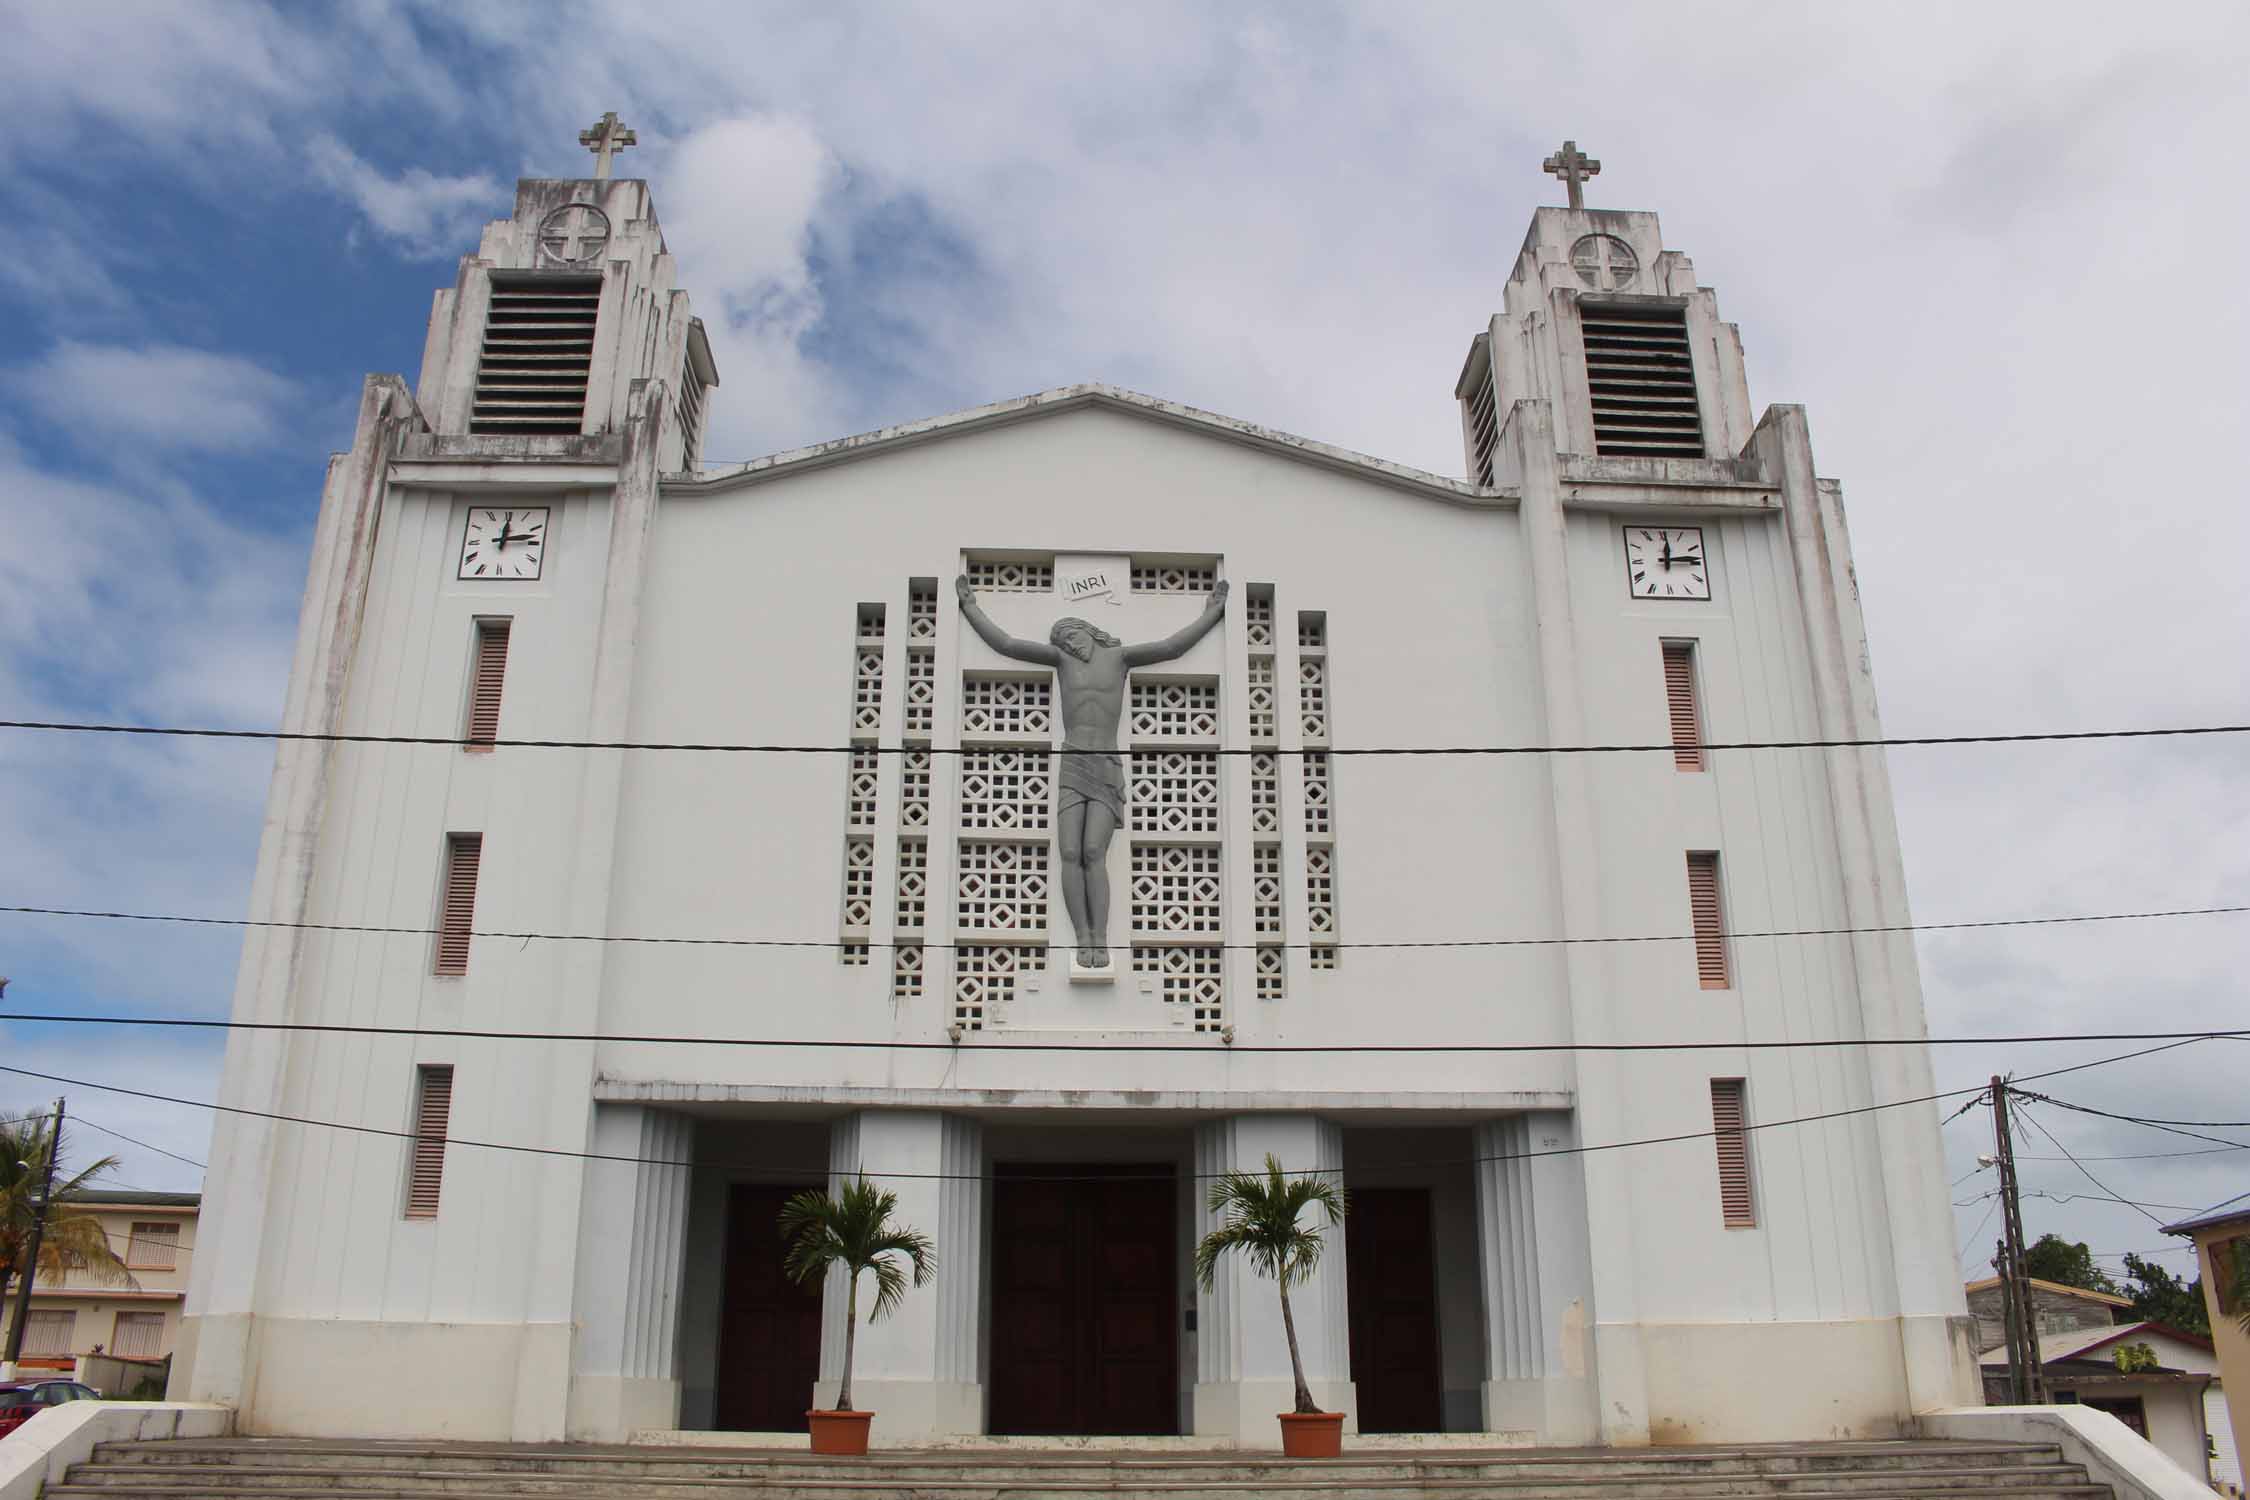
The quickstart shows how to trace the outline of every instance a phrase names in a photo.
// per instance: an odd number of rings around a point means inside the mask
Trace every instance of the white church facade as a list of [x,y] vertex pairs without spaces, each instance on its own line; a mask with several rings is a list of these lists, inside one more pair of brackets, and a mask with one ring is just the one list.
[[[884,1443],[971,1433],[1187,1434],[1270,1447],[1291,1386],[1274,1289],[1236,1266],[1204,1292],[1189,1273],[1209,1174],[1263,1162],[1339,1174],[1355,1209],[1295,1308],[1314,1394],[1365,1432],[1498,1432],[1559,1444],[1882,1436],[1978,1392],[1932,1104],[1865,1110],[1932,1092],[1924,1047],[1762,1049],[1754,1043],[1924,1034],[1908,936],[1757,937],[1909,920],[1880,750],[1704,750],[1705,742],[1867,739],[1880,733],[1838,488],[1815,473],[1801,409],[1752,410],[1738,338],[1650,214],[1542,207],[1457,380],[1468,479],[1437,476],[1124,391],[1078,386],[719,469],[700,462],[717,372],[640,180],[529,180],[435,304],[419,386],[371,377],[352,449],[331,463],[273,779],[235,1019],[395,1030],[234,1032],[173,1393],[236,1405],[246,1432],[606,1441],[659,1430],[797,1430],[841,1361],[842,1305],[784,1282],[773,1215],[788,1193],[864,1171],[937,1246],[936,1279],[858,1335],[855,1391]],[[1371,749],[1658,745],[1625,753],[1389,755]]]

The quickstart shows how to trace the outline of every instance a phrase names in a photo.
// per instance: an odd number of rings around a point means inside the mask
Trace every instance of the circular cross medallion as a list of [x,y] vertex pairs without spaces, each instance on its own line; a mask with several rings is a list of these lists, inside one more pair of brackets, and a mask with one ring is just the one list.
[[539,225],[538,240],[540,248],[550,259],[579,266],[596,260],[607,246],[611,233],[611,222],[602,210],[589,204],[577,203],[556,208],[543,217]]
[[1596,233],[1582,236],[1574,244],[1570,253],[1571,264],[1582,282],[1590,288],[1602,291],[1621,291],[1632,285],[1638,270],[1637,258],[1629,245],[1615,236]]

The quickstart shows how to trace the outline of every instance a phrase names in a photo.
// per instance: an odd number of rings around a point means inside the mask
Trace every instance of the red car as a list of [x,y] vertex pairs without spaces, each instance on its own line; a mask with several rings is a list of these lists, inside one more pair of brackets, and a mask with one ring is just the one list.
[[98,1392],[80,1383],[62,1379],[40,1379],[0,1383],[0,1438],[4,1438],[44,1408],[75,1401],[100,1399]]

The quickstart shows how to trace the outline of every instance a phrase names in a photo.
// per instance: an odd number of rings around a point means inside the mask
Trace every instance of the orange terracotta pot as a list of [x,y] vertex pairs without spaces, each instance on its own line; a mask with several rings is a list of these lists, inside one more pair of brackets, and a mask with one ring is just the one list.
[[865,1455],[868,1450],[869,1427],[874,1413],[863,1411],[833,1411],[811,1410],[807,1413],[812,1453],[826,1455]]
[[1279,1414],[1285,1456],[1296,1458],[1331,1458],[1340,1456],[1344,1412],[1303,1414],[1293,1413]]

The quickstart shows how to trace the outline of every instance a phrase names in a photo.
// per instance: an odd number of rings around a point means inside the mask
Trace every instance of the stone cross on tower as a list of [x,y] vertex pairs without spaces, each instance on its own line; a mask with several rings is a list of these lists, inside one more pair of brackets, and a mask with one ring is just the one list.
[[631,128],[622,126],[615,111],[609,111],[592,127],[578,134],[579,143],[596,155],[595,180],[607,180],[611,175],[613,155],[619,150],[637,145],[637,135]]
[[1543,163],[1543,171],[1562,179],[1568,189],[1568,206],[1574,210],[1584,209],[1583,180],[1599,174],[1601,163],[1579,151],[1574,140],[1566,140],[1561,151],[1547,157]]

